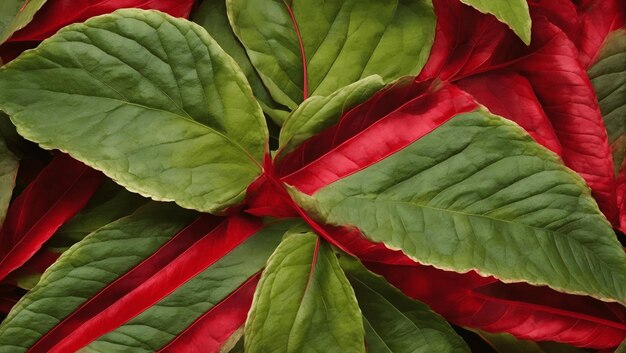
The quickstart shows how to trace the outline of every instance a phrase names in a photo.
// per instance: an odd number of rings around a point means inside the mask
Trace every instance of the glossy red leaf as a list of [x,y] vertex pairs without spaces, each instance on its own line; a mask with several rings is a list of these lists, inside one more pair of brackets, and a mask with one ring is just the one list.
[[370,269],[382,275],[409,296],[429,304],[433,309],[457,325],[481,329],[490,332],[508,332],[519,338],[537,341],[547,340],[567,343],[575,346],[599,349],[616,347],[626,337],[626,310],[617,304],[606,303],[589,298],[559,293],[544,287],[535,287],[525,284],[504,284],[491,277],[482,277],[473,272],[461,274],[439,270],[429,266],[392,266],[375,263],[367,263]]
[[83,347],[102,335],[118,327],[154,304],[214,263],[255,233],[263,225],[260,221],[245,217],[233,216],[225,219],[208,215],[204,215],[178,233],[151,256],[107,286],[65,318],[30,348],[28,352],[73,352]]
[[61,225],[72,217],[83,208],[103,181],[103,175],[64,154],[58,154],[52,161],[19,196],[10,206],[4,223],[0,232],[0,279],[4,278],[11,272],[23,264],[40,249],[44,242],[48,240]]
[[176,17],[188,17],[191,10],[194,4],[195,0],[55,0],[47,2],[28,25],[14,34],[8,42],[40,41],[49,37],[63,27],[72,23],[82,22],[91,17],[109,13],[121,8],[129,8],[152,9],[161,11]]

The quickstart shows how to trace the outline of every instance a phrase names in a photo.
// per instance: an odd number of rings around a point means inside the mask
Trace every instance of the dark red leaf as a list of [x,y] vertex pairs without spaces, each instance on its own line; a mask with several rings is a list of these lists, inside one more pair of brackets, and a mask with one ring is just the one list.
[[33,20],[24,28],[15,33],[8,42],[41,41],[51,36],[63,27],[72,23],[82,22],[91,17],[109,13],[121,8],[130,8],[153,9],[164,12],[176,17],[188,17],[191,10],[194,4],[194,0],[52,0],[47,2],[35,16]]
[[73,352],[83,347],[102,335],[118,327],[156,303],[177,288],[210,266],[256,232],[263,225],[260,221],[240,216],[225,218],[204,215],[176,235],[151,256],[107,286],[58,324],[30,348],[28,352]]
[[508,332],[519,338],[537,341],[548,340],[571,344],[575,346],[599,349],[616,347],[626,337],[625,309],[618,304],[606,303],[587,297],[562,294],[545,287],[536,287],[525,284],[504,284],[491,277],[482,277],[473,272],[461,274],[439,270],[429,266],[393,266],[374,263],[367,263],[370,269],[382,275],[409,296],[427,303],[436,311],[457,325],[482,329],[489,332]]
[[85,206],[87,202],[103,181],[102,174],[63,154],[58,154],[52,161],[20,195],[9,207],[6,219],[0,232],[0,279],[4,278],[11,272],[23,264],[40,249],[44,242],[48,240],[61,225],[72,217]]
[[619,173],[617,184],[618,182],[617,193],[618,204],[620,207],[620,231],[626,235],[626,161],[624,161],[620,170],[620,175]]

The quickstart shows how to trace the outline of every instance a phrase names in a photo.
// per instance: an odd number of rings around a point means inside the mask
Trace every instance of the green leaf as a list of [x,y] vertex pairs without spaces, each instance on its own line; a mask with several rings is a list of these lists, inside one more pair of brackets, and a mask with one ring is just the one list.
[[348,353],[365,352],[363,328],[361,322],[361,314],[353,290],[340,267],[337,259],[331,248],[313,233],[295,234],[291,231],[270,258],[257,288],[245,330],[245,352],[250,353],[312,353],[316,352],[335,353]]
[[187,327],[238,288],[245,281],[263,268],[269,257],[279,244],[283,235],[290,227],[294,225],[294,221],[284,221],[267,226],[223,257],[214,264],[180,287],[174,292],[119,328],[101,337],[83,349],[84,353],[97,352],[107,353],[111,352],[122,353],[150,353],[155,352],[168,344],[175,337],[184,331]]
[[261,164],[268,139],[265,120],[245,78],[236,64],[202,28],[188,21],[154,11],[128,9],[91,19],[85,23],[68,26],[40,45],[36,50],[27,52],[0,70],[0,108],[8,113],[22,135],[48,149],[60,149],[107,175],[130,190],[160,201],[173,201],[184,207],[217,214],[241,201],[249,184],[261,173]]
[[392,155],[328,185],[308,196],[291,188],[292,196],[318,220],[332,225],[357,227],[372,241],[384,243],[389,248],[402,250],[407,256],[421,263],[462,273],[473,270],[485,275],[492,275],[505,282],[526,282],[537,285],[546,285],[556,290],[577,294],[586,294],[602,300],[626,303],[626,257],[609,223],[599,210],[583,180],[577,174],[565,167],[557,156],[536,143],[517,124],[479,110],[474,112],[457,115],[428,134]]
[[520,340],[507,333],[494,334],[479,330],[473,330],[492,346],[498,353],[584,353],[589,351],[563,344],[548,342],[542,342],[538,343],[525,340]]
[[531,40],[531,30],[532,22],[526,0],[508,0],[504,1],[482,0],[460,0],[464,3],[473,7],[483,13],[492,14],[501,22],[508,26],[523,40],[525,44],[529,45]]
[[253,64],[257,69],[263,81],[276,101],[292,109],[308,97],[315,95],[327,95],[362,78],[377,74],[383,77],[387,82],[406,75],[417,75],[426,62],[433,42],[435,27],[435,17],[431,2],[427,0],[354,0],[324,1],[306,0],[289,2],[281,0],[229,0],[227,3],[229,18],[236,34],[244,45]]
[[616,350],[614,353],[626,353],[626,341],[624,341]]
[[319,96],[314,96],[307,99],[293,112],[289,116],[280,132],[279,144],[282,153],[287,153],[292,151],[308,138],[312,137],[338,122],[343,112],[344,112],[368,99],[375,93],[384,87],[384,83],[381,77],[377,75],[372,75],[340,89],[330,95],[325,97]]
[[114,183],[109,181],[102,185],[92,197],[87,205],[75,216],[66,223],[60,227],[54,235],[46,245],[58,252],[64,251],[70,246],[83,239],[89,234],[106,225],[131,214],[148,201],[148,200],[138,195],[129,192]]
[[18,162],[14,155],[10,152],[5,143],[4,139],[0,135],[0,227],[4,221],[6,214],[12,195],[15,184],[15,181],[18,169]]
[[340,263],[354,290],[363,315],[368,352],[377,353],[470,353],[470,349],[442,317],[430,310],[427,305],[409,298],[392,286],[382,277],[369,272],[359,261],[347,256],[341,256]]
[[232,30],[226,12],[226,0],[204,0],[197,10],[193,13],[192,20],[205,28],[217,43],[236,61],[247,78],[251,86],[255,96],[258,100],[265,113],[269,115],[277,124],[281,125],[289,114],[286,107],[281,106],[274,101],[264,85],[261,79],[251,63],[244,48],[235,35]]
[[596,92],[612,149],[616,176],[625,160],[626,145],[626,29],[621,29],[613,32],[606,40],[595,63],[588,71],[589,76]]
[[24,352],[55,325],[107,285],[142,261],[164,244],[179,230],[190,222],[195,217],[194,213],[183,210],[173,205],[153,203],[143,208],[133,215],[103,227],[63,254],[55,264],[45,272],[37,286],[18,302],[0,326],[0,352],[12,353]]
[[8,39],[18,30],[25,27],[29,23],[31,22],[36,12],[45,4],[47,0],[2,0],[0,3],[0,45]]

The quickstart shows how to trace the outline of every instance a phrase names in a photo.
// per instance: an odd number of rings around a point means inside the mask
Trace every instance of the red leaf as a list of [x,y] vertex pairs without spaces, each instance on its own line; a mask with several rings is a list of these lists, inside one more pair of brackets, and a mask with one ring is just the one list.
[[28,352],[45,352],[50,353],[73,352],[83,347],[102,335],[113,330],[153,305],[190,279],[210,266],[255,233],[262,225],[260,221],[240,216],[232,216],[227,219],[204,215],[176,235],[151,256],[107,286],[58,324],[30,348]]
[[[618,221],[615,182],[608,139],[595,94],[584,69],[578,61],[578,50],[563,31],[547,21],[545,17],[561,19],[562,27],[569,27],[567,20],[552,14],[548,6],[532,6],[533,32],[531,47],[524,47],[521,41],[513,36],[511,31],[489,15],[482,14],[454,0],[434,0],[438,21],[435,42],[425,69],[417,79],[423,80],[440,78],[473,89],[480,103],[498,109],[494,103],[495,97],[475,87],[476,76],[492,73],[496,70],[502,82],[490,81],[489,86],[510,86],[511,75],[519,75],[527,80],[518,92],[511,90],[498,97],[501,105],[509,107],[525,102],[514,110],[506,111],[499,109],[503,116],[517,122],[523,126],[541,127],[542,134],[530,132],[549,148],[555,149],[554,141],[546,142],[544,137],[548,136],[549,124],[537,117],[531,125],[522,115],[531,112],[538,117],[538,102],[549,120],[562,148],[562,157],[566,165],[580,174],[590,186],[601,209],[615,225]],[[536,99],[527,99],[531,89]]]
[[[282,159],[277,169],[282,181],[297,188],[304,193],[311,194],[320,188],[348,175],[363,169],[398,151],[427,134],[456,115],[473,110],[478,106],[471,97],[455,87],[446,85],[438,89],[427,83],[419,83],[409,86],[409,91],[421,92],[401,106],[402,101],[394,101],[387,107],[385,98],[393,95],[393,91],[384,91],[344,115],[339,123],[303,143],[300,147]],[[432,88],[435,92],[425,95]],[[389,108],[400,105],[398,109]],[[398,87],[403,91],[408,88]]]
[[588,297],[562,294],[544,287],[536,287],[525,284],[504,284],[491,277],[482,277],[473,272],[461,274],[439,270],[429,266],[393,266],[374,263],[367,263],[370,269],[384,276],[395,286],[411,297],[423,301],[450,321],[458,325],[482,329],[489,332],[508,332],[519,338],[537,341],[548,340],[571,344],[575,346],[600,349],[614,347],[620,344],[626,335],[626,311],[620,305],[602,302]]
[[617,192],[618,204],[620,207],[620,231],[626,235],[626,161],[624,161],[620,170],[620,173],[618,177],[618,183]]
[[59,154],[52,161],[22,193],[10,206],[3,226],[0,230],[0,279],[4,278],[12,271],[22,265],[41,248],[44,242],[48,240],[62,224],[72,217],[85,206],[90,198],[103,181],[102,174],[65,155]]
[[191,10],[194,4],[194,0],[54,0],[47,2],[35,16],[32,22],[24,28],[15,33],[9,40],[9,42],[26,41],[41,41],[51,36],[63,27],[72,23],[82,22],[91,17],[109,13],[121,8],[130,8],[153,9],[168,13],[173,16],[178,17],[188,17]]
[[542,107],[530,83],[525,77],[513,72],[495,72],[475,75],[456,82],[455,84],[470,94],[493,113],[513,120],[527,131],[535,140],[559,155],[562,153],[562,148],[549,119]]
[[622,27],[626,24],[626,3],[622,0],[581,0],[578,8],[579,18],[580,34],[576,43],[579,50],[579,59],[583,67],[587,68],[594,62],[604,41],[610,32]]
[[179,352],[194,353],[220,352],[225,343],[233,334],[238,329],[243,326],[246,320],[248,312],[251,306],[255,290],[261,275],[262,274],[258,273],[225,299],[199,318],[182,333],[173,340],[165,347],[158,351],[160,353],[177,353]]

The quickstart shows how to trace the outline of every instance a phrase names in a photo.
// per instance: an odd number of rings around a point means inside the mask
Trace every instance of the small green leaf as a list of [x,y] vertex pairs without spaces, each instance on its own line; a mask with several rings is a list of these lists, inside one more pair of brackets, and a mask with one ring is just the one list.
[[360,79],[376,74],[382,76],[387,83],[402,76],[418,74],[428,58],[434,37],[436,19],[430,0],[343,0],[331,1],[301,0],[297,1],[269,0],[228,0],[227,5],[229,18],[235,32],[245,47],[251,60],[274,99],[279,103],[293,109],[310,96],[318,95],[325,96]]
[[15,181],[18,169],[18,162],[14,155],[9,151],[2,136],[0,136],[0,226],[4,222],[15,184]]
[[131,193],[114,183],[109,181],[102,185],[92,197],[87,205],[75,216],[66,223],[61,226],[46,245],[47,246],[58,252],[62,252],[75,243],[82,240],[85,236],[106,225],[131,214],[141,206],[149,201],[148,200],[136,194]]
[[340,267],[337,259],[331,248],[313,233],[294,234],[293,230],[283,241],[270,258],[258,286],[245,329],[245,352],[250,353],[354,353],[365,352],[364,335],[360,311],[353,290]]
[[207,31],[226,52],[236,61],[247,78],[254,93],[265,113],[272,118],[274,122],[281,125],[289,114],[288,109],[274,102],[258,74],[251,64],[244,48],[235,35],[232,30],[226,12],[226,0],[204,0],[192,16],[192,20],[206,29]]
[[523,40],[525,44],[529,45],[531,40],[531,30],[532,22],[529,11],[528,5],[526,0],[507,0],[503,1],[497,0],[460,0],[464,3],[473,7],[483,13],[492,14],[500,21],[508,26]]
[[47,0],[2,0],[0,3],[0,45],[8,39],[18,30],[25,27],[27,24],[31,22],[36,12],[45,4]]
[[445,319],[432,311],[424,304],[409,298],[392,286],[383,278],[368,271],[359,261],[347,256],[341,256],[340,262],[354,290],[362,312],[366,335],[366,340],[369,352],[378,353],[470,353],[469,347],[455,332]]
[[290,114],[283,127],[280,133],[279,143],[282,154],[290,152],[306,140],[338,122],[342,113],[370,98],[373,94],[384,87],[384,82],[380,76],[375,75],[363,79],[340,89],[326,97],[318,96],[311,97],[298,106],[296,110]]
[[596,92],[612,149],[616,176],[625,160],[626,146],[626,29],[621,29],[613,32],[606,40],[595,63],[588,71],[589,76]]
[[24,54],[0,70],[0,108],[8,113],[22,135],[48,149],[60,149],[107,175],[130,190],[160,201],[174,201],[184,207],[217,214],[241,201],[249,184],[261,174],[261,165],[268,140],[265,119],[242,72],[235,63],[199,25],[155,11],[126,9],[65,28],[33,50]]

